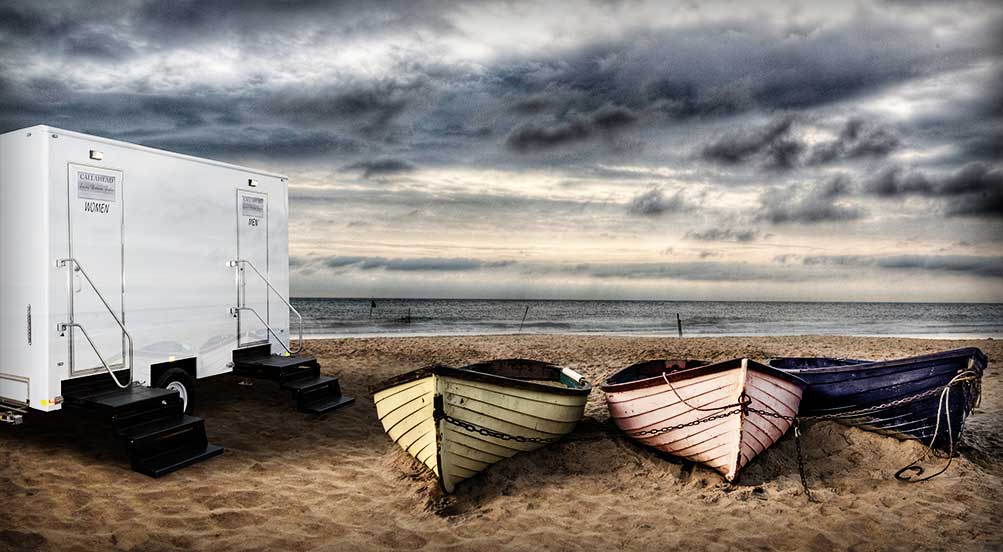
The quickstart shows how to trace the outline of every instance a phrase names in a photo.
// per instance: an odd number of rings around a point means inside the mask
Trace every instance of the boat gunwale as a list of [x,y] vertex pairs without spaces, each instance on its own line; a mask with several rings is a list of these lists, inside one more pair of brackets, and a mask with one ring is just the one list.
[[[496,359],[472,364],[459,368],[438,364],[430,365],[392,377],[370,387],[371,394],[375,394],[411,381],[433,376],[442,376],[539,392],[575,396],[588,396],[592,390],[592,384],[584,378],[577,383],[577,387],[571,387],[561,380],[562,367],[551,363],[529,359]],[[472,367],[483,367],[506,362],[531,363],[548,370],[552,377],[546,380],[563,383],[562,387],[547,385],[528,380],[476,370]]]
[[[673,383],[708,374],[740,368],[743,358],[735,358],[678,370],[668,371],[658,375],[620,383],[609,383],[621,374],[633,369],[640,365],[652,362],[661,361],[669,362],[675,359],[653,359],[635,363],[616,372],[604,380],[601,386],[602,391],[608,394],[644,389],[661,385],[665,385],[665,377]],[[780,369],[747,358],[749,371],[759,372],[785,380],[800,386],[803,392],[808,385],[807,381]],[[684,361],[691,361],[694,359],[685,359]]]
[[839,361],[856,360],[854,359],[831,359],[827,357],[779,357],[768,359],[767,366],[796,376],[800,374],[834,374],[862,370],[871,370],[883,368],[894,368],[914,363],[945,360],[960,358],[973,357],[976,361],[977,368],[981,375],[988,363],[988,356],[976,346],[956,349],[923,355],[886,360],[872,361],[865,361],[859,364],[842,364],[834,366],[801,368],[782,368],[772,365],[773,361],[794,359],[799,360],[822,359]]

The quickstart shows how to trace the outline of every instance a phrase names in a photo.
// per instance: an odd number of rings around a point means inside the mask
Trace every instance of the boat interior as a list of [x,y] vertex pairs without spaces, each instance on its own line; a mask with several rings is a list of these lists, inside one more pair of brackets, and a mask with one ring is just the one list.
[[618,372],[605,381],[606,386],[633,382],[654,377],[659,377],[664,373],[671,373],[708,365],[708,361],[688,359],[679,360],[671,359],[656,359],[635,364]]
[[791,358],[776,358],[768,360],[768,365],[772,367],[788,370],[806,370],[856,365],[871,363],[876,361],[856,359],[843,359],[819,357],[793,357]]

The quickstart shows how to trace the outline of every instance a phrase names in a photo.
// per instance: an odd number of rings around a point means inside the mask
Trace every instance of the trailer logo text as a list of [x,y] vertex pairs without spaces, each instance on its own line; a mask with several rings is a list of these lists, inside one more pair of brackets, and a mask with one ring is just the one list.
[[[116,191],[119,175],[112,175],[78,171],[77,174],[77,187],[79,199],[87,199],[108,202],[116,202]],[[107,212],[107,205],[105,205],[105,210],[99,212]],[[85,204],[85,210],[93,211],[93,209],[88,209]]]

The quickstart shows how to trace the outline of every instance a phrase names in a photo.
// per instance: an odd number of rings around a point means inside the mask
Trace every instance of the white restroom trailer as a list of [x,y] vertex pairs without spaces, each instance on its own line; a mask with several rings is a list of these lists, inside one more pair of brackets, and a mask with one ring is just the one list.
[[[312,358],[288,356],[302,342],[298,324],[290,331],[288,239],[288,179],[281,175],[44,126],[37,126],[0,135],[0,402],[8,407],[7,420],[16,419],[18,410],[57,411],[68,401],[64,390],[76,380],[111,382],[116,387],[169,387],[186,400],[193,381],[241,368],[241,359],[257,358],[248,368],[257,375],[278,380],[295,393],[330,385],[330,378],[321,378]],[[287,386],[290,368],[314,368],[306,384]]]

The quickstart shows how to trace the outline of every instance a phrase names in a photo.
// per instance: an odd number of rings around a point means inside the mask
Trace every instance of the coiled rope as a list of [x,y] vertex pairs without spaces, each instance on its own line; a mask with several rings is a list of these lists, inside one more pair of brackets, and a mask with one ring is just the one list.
[[[932,438],[921,455],[895,473],[896,480],[910,482],[920,482],[929,480],[945,472],[950,466],[956,454],[956,443],[951,425],[950,398],[951,388],[956,385],[966,385],[962,388],[966,393],[966,410],[969,414],[981,401],[980,377],[976,371],[972,370],[970,361],[969,368],[959,373],[942,389],[938,402],[937,418]],[[949,444],[946,463],[939,471],[924,477],[919,477],[926,471],[917,463],[931,456],[939,456],[933,447],[940,433],[942,416],[946,421],[946,425]],[[965,426],[961,426],[958,436],[960,440]],[[913,475],[906,475],[909,471]],[[974,388],[970,393],[969,388]]]

